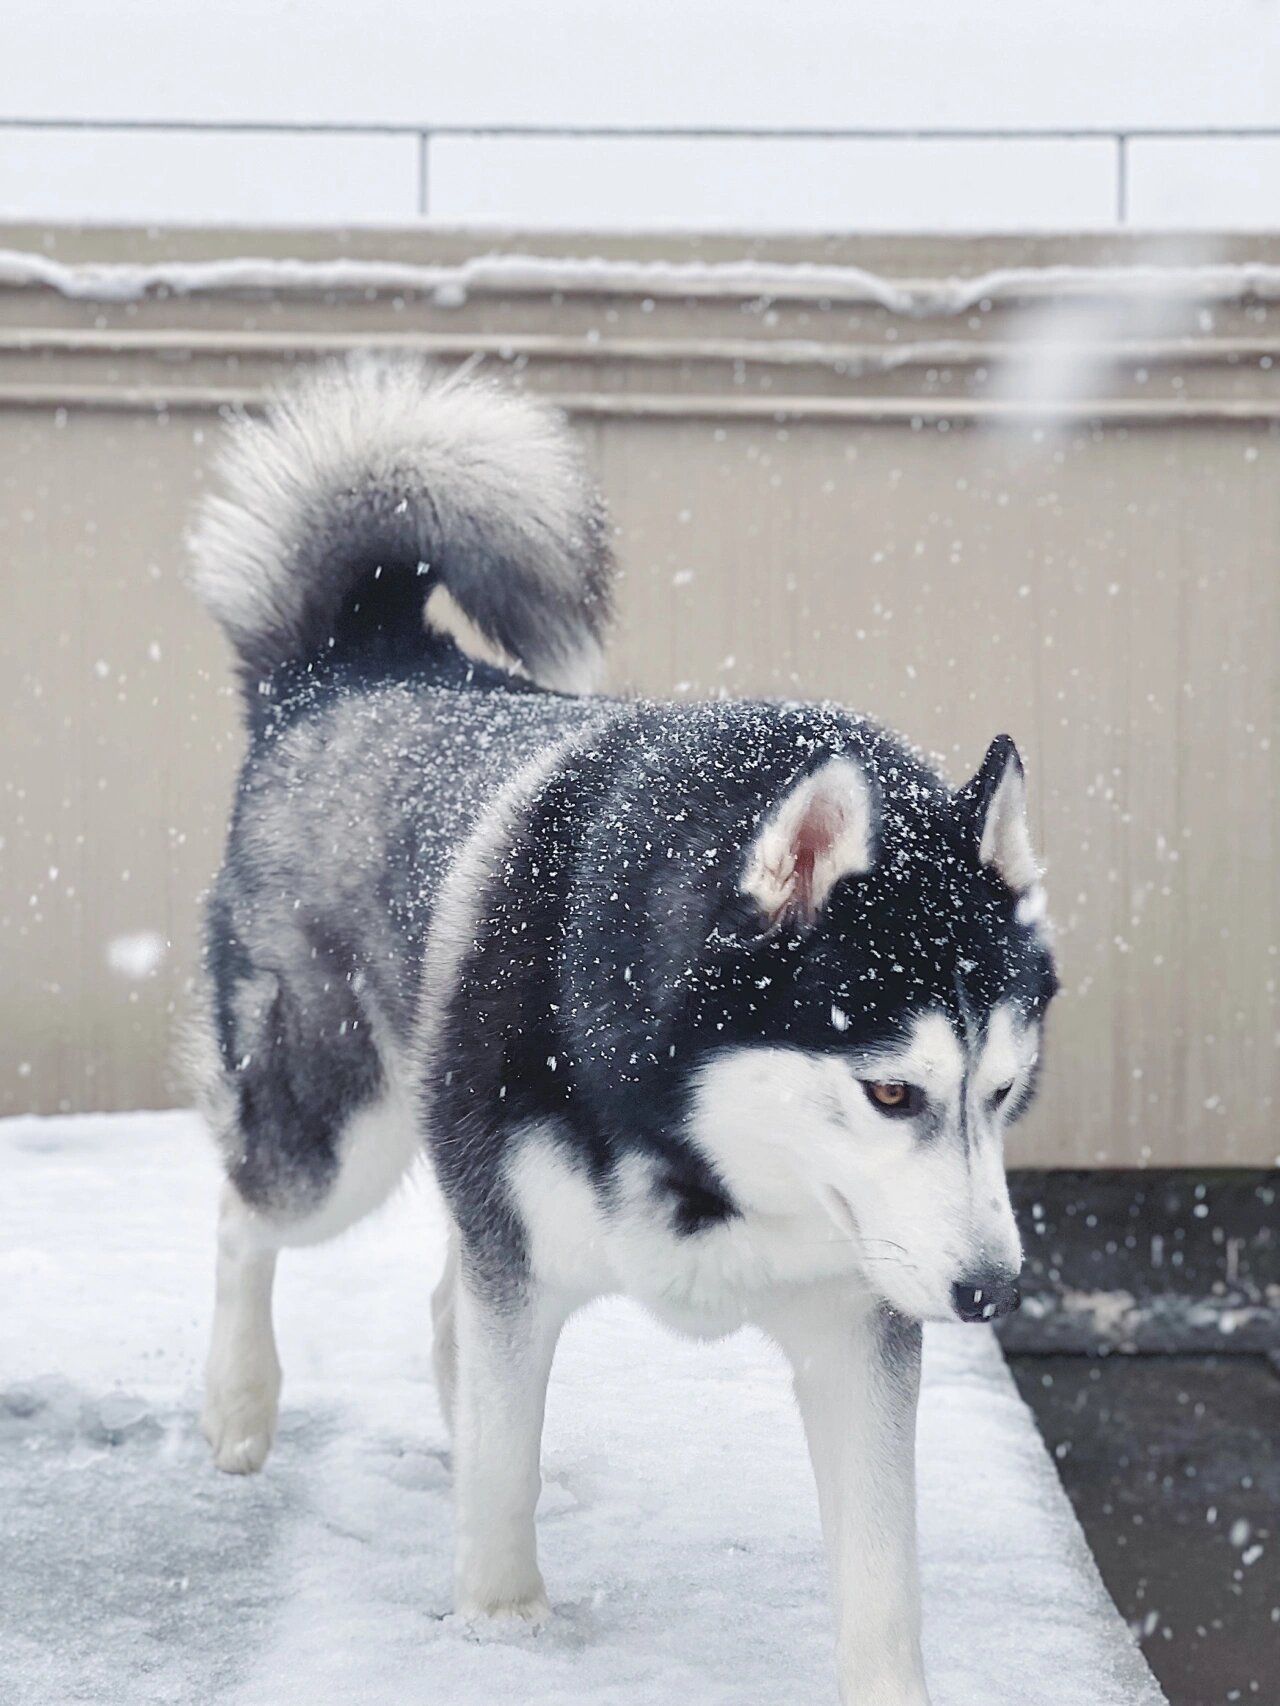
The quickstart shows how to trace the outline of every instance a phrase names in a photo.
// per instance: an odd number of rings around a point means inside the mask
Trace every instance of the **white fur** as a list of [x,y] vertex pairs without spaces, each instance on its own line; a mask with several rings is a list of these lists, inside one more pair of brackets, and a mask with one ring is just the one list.
[[[530,1433],[540,1422],[545,1376],[539,1350],[573,1307],[596,1293],[622,1291],[643,1303],[665,1323],[690,1334],[717,1335],[754,1320],[775,1338],[791,1361],[817,1482],[837,1621],[837,1661],[842,1701],[855,1706],[928,1706],[919,1660],[919,1597],[914,1548],[913,1425],[918,1368],[910,1364],[885,1374],[875,1292],[859,1281],[856,1253],[818,1207],[748,1214],[690,1238],[677,1235],[654,1209],[655,1173],[639,1156],[626,1165],[606,1209],[551,1132],[534,1128],[515,1146],[506,1175],[526,1229],[542,1326],[529,1330],[519,1355],[531,1366],[523,1405],[514,1405],[502,1389],[513,1367],[508,1328],[473,1318],[468,1330],[487,1338],[475,1386],[491,1417],[507,1414],[502,1437],[487,1447],[496,1484],[488,1486],[485,1521],[506,1540],[511,1568],[526,1587],[519,1615],[540,1615],[543,1605],[533,1548],[533,1504],[536,1494]],[[510,1610],[511,1583],[491,1561],[491,1609]],[[466,1570],[460,1573],[460,1606],[474,1609],[478,1594]],[[474,1491],[464,1501],[459,1523],[475,1523],[479,1508]]]
[[868,1297],[844,1286],[826,1285],[767,1300],[757,1319],[788,1356],[814,1471],[829,1568],[837,1635],[837,1677],[843,1706],[929,1706],[920,1648],[920,1594],[916,1553],[914,1432],[919,1380],[918,1341],[904,1345],[891,1363],[886,1362],[879,1339],[885,1324]]
[[[528,676],[529,672],[519,660],[507,653],[479,628],[445,586],[437,585],[428,596],[425,609],[426,625],[432,631],[446,635],[469,657],[518,676]],[[597,688],[604,671],[604,649],[589,635],[583,632],[574,651],[564,658],[545,660],[537,672],[541,684],[567,694],[587,695]]]
[[973,1093],[980,1102],[1005,1085],[1018,1083],[1034,1068],[1038,1057],[1039,1039],[1038,1027],[1022,1025],[1013,1007],[1004,1002],[993,1009],[982,1047],[973,1067]]
[[535,1512],[541,1484],[539,1461],[547,1384],[556,1343],[569,1305],[548,1287],[535,1287],[523,1309],[493,1310],[461,1271],[456,1293],[457,1385],[454,1445],[455,1546],[455,1609],[463,1616],[509,1616],[540,1623],[550,1611],[536,1556]]
[[382,1096],[353,1115],[338,1140],[339,1171],[321,1206],[310,1214],[290,1222],[280,1229],[280,1244],[293,1247],[323,1242],[335,1237],[381,1206],[423,1153],[420,1129],[412,1102],[408,1071],[385,1046],[380,1053],[388,1079]]
[[1041,935],[1047,928],[1047,896],[1043,885],[1037,881],[1020,896],[1016,910],[1016,921],[1023,926],[1037,924],[1041,926]]
[[666,1325],[693,1337],[718,1337],[746,1323],[758,1298],[785,1287],[853,1269],[847,1243],[823,1215],[765,1214],[734,1217],[691,1238],[677,1233],[655,1205],[661,1187],[656,1164],[637,1154],[620,1163],[607,1207],[603,1205],[551,1131],[533,1127],[515,1142],[506,1175],[528,1238],[531,1264],[536,1278],[576,1307],[596,1296],[621,1293],[639,1302]]
[[460,1273],[460,1244],[456,1228],[451,1228],[448,1240],[445,1265],[431,1300],[433,1334],[432,1347],[433,1371],[442,1412],[451,1434],[455,1431],[457,1375],[457,1296]]
[[574,1166],[553,1132],[535,1126],[512,1141],[506,1165],[506,1180],[526,1232],[531,1267],[541,1282],[582,1302],[625,1289],[617,1266],[613,1230],[617,1218],[602,1206],[599,1196],[581,1170]]
[[215,1316],[205,1374],[205,1397],[200,1426],[212,1449],[216,1467],[228,1473],[253,1473],[263,1466],[274,1439],[282,1374],[273,1333],[271,1306],[276,1250],[230,1183],[224,1187],[218,1223]]
[[989,802],[980,839],[979,855],[982,863],[992,866],[1015,894],[1026,895],[1040,883],[1041,871],[1033,851],[1028,824],[1025,781],[1020,763],[1011,755]]
[[845,757],[834,757],[792,786],[763,823],[749,852],[741,887],[771,923],[791,910],[806,918],[813,918],[825,904],[837,880],[870,870],[873,860],[873,807],[869,784],[860,766]]
[[[1035,1036],[1021,1031],[1010,1009],[1001,1008],[977,1052],[937,1013],[918,1019],[906,1047],[860,1059],[777,1048],[745,1048],[718,1056],[706,1070],[697,1091],[690,1132],[750,1220],[805,1228],[811,1273],[788,1272],[788,1280],[815,1279],[832,1270],[833,1249],[814,1242],[823,1228],[847,1271],[858,1274],[873,1291],[907,1314],[922,1319],[953,1319],[951,1286],[988,1267],[1018,1270],[1021,1253],[1003,1170],[1002,1119],[988,1099],[1002,1084],[1019,1080],[1035,1064]],[[906,1081],[927,1091],[941,1129],[923,1143],[913,1121],[886,1118],[869,1103],[859,1079]],[[967,1149],[960,1136],[962,1101],[969,1137]]]

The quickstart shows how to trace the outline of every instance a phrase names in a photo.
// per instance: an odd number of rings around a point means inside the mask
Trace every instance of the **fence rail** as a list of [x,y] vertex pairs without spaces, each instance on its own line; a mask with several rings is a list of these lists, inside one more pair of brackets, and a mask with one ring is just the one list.
[[418,165],[417,204],[420,217],[430,217],[431,145],[436,139],[753,141],[758,142],[882,142],[910,144],[948,142],[1108,142],[1114,150],[1115,222],[1121,229],[1130,225],[1130,150],[1133,143],[1167,141],[1195,142],[1280,140],[1280,126],[1061,125],[1057,126],[664,126],[489,123],[441,124],[321,121],[56,118],[0,117],[0,137],[6,131],[84,131],[105,133],[177,133],[201,135],[273,135],[416,138]]

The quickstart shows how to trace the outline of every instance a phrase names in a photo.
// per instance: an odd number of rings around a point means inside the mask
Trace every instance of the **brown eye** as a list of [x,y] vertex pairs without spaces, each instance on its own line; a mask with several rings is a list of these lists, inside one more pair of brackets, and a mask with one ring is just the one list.
[[870,1086],[872,1097],[879,1105],[889,1108],[895,1108],[903,1105],[907,1099],[907,1086],[902,1083],[874,1083]]
[[921,1110],[924,1100],[923,1093],[916,1087],[900,1081],[863,1081],[863,1088],[868,1098],[877,1109],[889,1115],[913,1116]]

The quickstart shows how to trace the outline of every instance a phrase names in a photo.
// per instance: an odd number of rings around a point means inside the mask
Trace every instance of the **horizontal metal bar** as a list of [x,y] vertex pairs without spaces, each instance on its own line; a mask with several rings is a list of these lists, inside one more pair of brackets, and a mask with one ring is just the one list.
[[69,130],[103,132],[156,132],[371,135],[532,139],[605,139],[906,141],[1173,140],[1280,139],[1280,125],[1256,125],[1183,127],[1158,126],[685,126],[459,123],[306,120],[120,119],[24,117],[0,117],[0,130]]
[[[783,423],[795,421],[930,425],[944,422],[1031,425],[1075,424],[1138,425],[1280,423],[1280,401],[1244,399],[1103,399],[1048,405],[1032,401],[942,397],[748,397],[708,394],[576,393],[551,390],[538,394],[578,418],[739,420]],[[224,408],[261,408],[268,396],[265,388],[200,386],[188,390],[130,386],[0,383],[0,409],[77,409],[126,413],[215,412]]]

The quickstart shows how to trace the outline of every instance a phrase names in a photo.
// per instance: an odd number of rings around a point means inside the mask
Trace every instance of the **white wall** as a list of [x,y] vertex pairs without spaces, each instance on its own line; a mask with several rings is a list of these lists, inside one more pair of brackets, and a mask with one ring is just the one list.
[[[750,227],[800,230],[1108,228],[1122,221],[1150,227],[1272,227],[1280,223],[1280,140],[1194,133],[1280,128],[1280,0],[792,0],[296,0],[5,0],[0,35],[0,218],[268,222],[494,221],[521,225]],[[497,137],[473,133],[493,126],[740,130],[737,137]],[[901,134],[942,129],[1037,132],[998,139],[919,140]],[[845,132],[816,138],[751,135],[776,130]],[[442,126],[473,134],[422,136]]]

